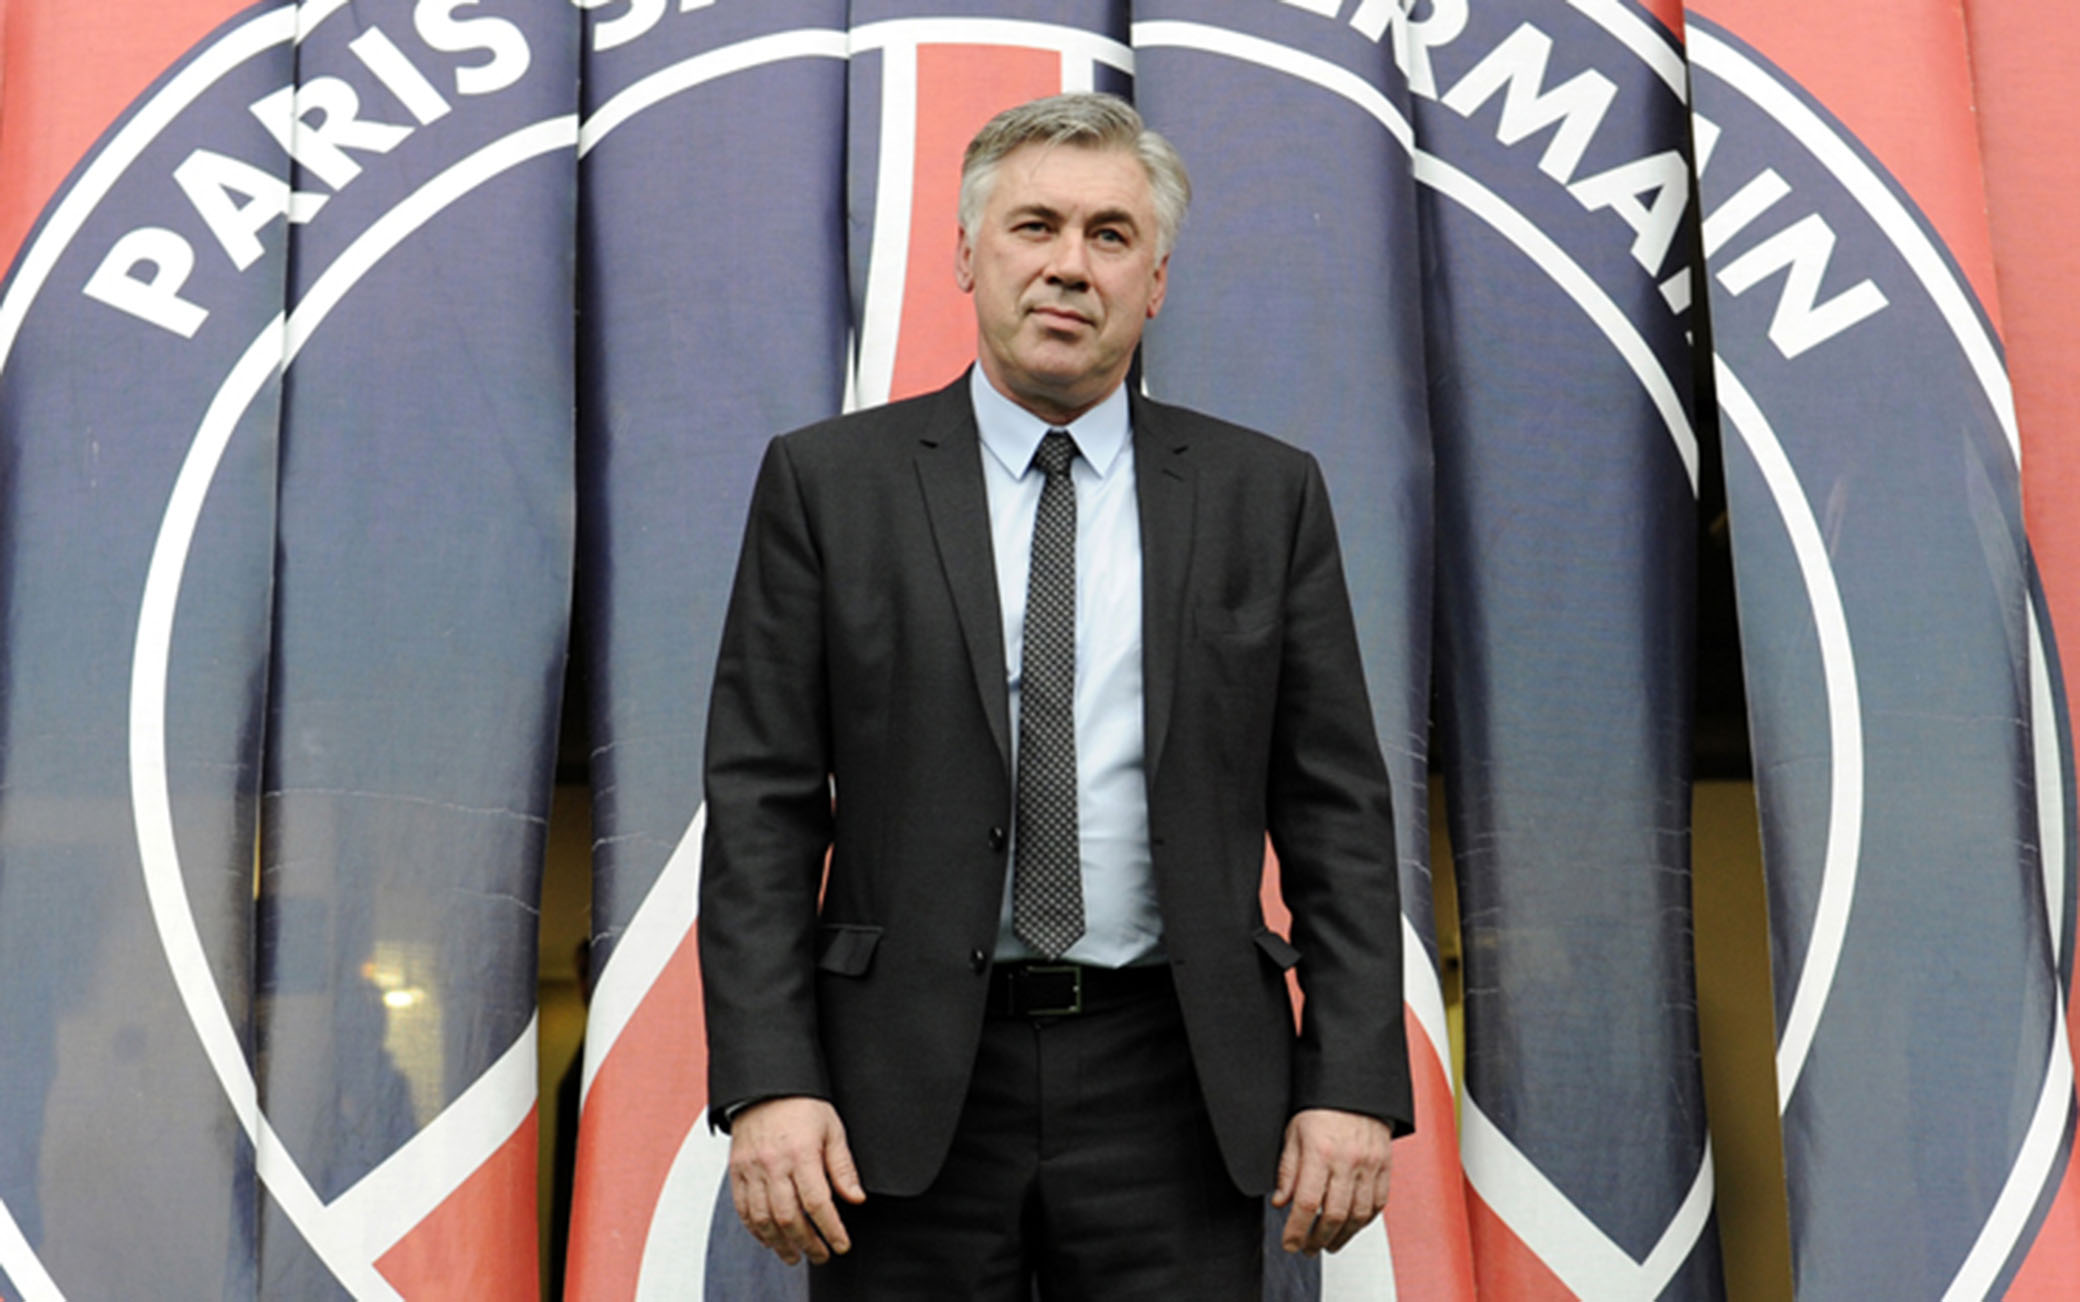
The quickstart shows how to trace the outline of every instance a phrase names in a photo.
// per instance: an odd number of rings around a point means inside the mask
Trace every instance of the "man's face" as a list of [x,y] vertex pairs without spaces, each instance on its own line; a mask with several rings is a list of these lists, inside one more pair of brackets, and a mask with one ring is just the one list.
[[1050,423],[1065,424],[1100,401],[1123,380],[1146,321],[1158,315],[1166,288],[1167,258],[1157,256],[1158,231],[1153,199],[1143,164],[1128,150],[1029,143],[1000,160],[975,231],[962,231],[957,254],[957,283],[975,298],[979,363],[997,388]]

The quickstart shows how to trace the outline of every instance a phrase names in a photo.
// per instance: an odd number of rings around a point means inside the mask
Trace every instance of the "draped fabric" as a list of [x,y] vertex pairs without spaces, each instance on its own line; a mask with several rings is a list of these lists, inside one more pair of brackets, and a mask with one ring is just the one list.
[[[1839,5],[1822,24],[1771,3],[1690,5],[1703,239],[1771,913],[1779,1038],[1776,1067],[1790,1196],[1794,1286],[1817,1297],[1848,1289],[1980,1296],[2008,1294],[2037,1253],[2070,1261],[2077,1230],[2067,1181],[2075,1110],[2065,1000],[2070,964],[2072,858],[2057,662],[2023,526],[2017,424],[2002,352],[1963,15],[1952,5]],[[1869,51],[1866,25],[1882,20],[1895,38]]]
[[847,330],[844,253],[845,5],[795,1],[720,10],[697,23],[664,17],[661,5],[588,15],[585,48],[585,126],[581,139],[579,490],[580,494],[579,657],[587,694],[594,827],[593,970],[567,1293],[573,1297],[631,1297],[639,1279],[709,1280],[717,1295],[752,1299],[779,1268],[738,1226],[720,1176],[728,1144],[705,1124],[705,1063],[693,932],[704,708],[749,489],[767,438],[839,409]]
[[[1135,4],[1136,103],[1177,145],[1194,170],[1195,204],[1172,264],[1171,294],[1144,347],[1146,386],[1157,397],[1221,413],[1309,449],[1330,484],[1377,730],[1394,789],[1395,841],[1405,918],[1377,920],[1403,932],[1406,1008],[1416,1099],[1417,1138],[1397,1146],[1396,1196],[1385,1222],[1321,1264],[1320,1297],[1471,1297],[1467,1233],[1454,1135],[1450,1052],[1434,942],[1425,787],[1428,741],[1433,469],[1423,376],[1421,261],[1407,87],[1386,46],[1304,14],[1245,3],[1141,3]],[[1280,917],[1272,863],[1269,913]],[[1296,1265],[1272,1256],[1271,1278]],[[1336,169],[1319,166],[1324,155],[1347,160]]]
[[[0,0],[0,1038],[0,1297],[522,1297],[536,1293],[536,920],[560,717],[577,720],[592,804],[593,970],[566,1289],[571,1298],[799,1299],[806,1287],[738,1227],[706,1106],[695,940],[704,703],[752,473],[773,433],[945,383],[972,357],[972,311],[952,281],[959,150],[996,109],[1065,88],[1128,94],[1187,157],[1198,191],[1133,383],[1301,444],[1329,480],[1395,807],[1405,981],[1419,1132],[1399,1145],[1389,1216],[1332,1259],[1267,1258],[1266,1299],[1721,1297],[1734,1259],[1702,1081],[1688,878],[1698,512],[1724,482],[1774,955],[1774,1074],[1798,1295],[2066,1297],[2080,1280],[2072,1042],[2073,806],[2060,628],[2080,591],[2071,526],[2075,257],[2069,69],[2080,22],[2051,3],[1711,0],[499,0]],[[1443,775],[1459,912],[1432,914],[1430,773]],[[1276,862],[1266,862],[1265,916],[1281,925]]]
[[[22,1296],[511,1294],[533,1290],[535,912],[569,616],[576,32],[559,5],[540,3],[474,22],[399,3],[164,7],[138,25],[184,36],[136,100],[94,106],[114,126],[91,143],[17,254],[5,297],[4,437],[7,445],[6,802],[0,876],[9,1026],[0,1103],[9,1112],[7,1277]],[[89,77],[96,42],[123,43],[122,15],[29,3],[7,12],[8,67]],[[36,144],[41,98],[6,106]],[[55,97],[53,141],[80,106]],[[46,180],[30,158],[9,187]]]
[[1463,31],[1430,53],[1414,119],[1426,169],[1427,310],[1432,432],[1437,452],[1437,721],[1455,854],[1465,972],[1466,1083],[1462,1136],[1478,1280],[1482,1297],[1625,1296],[1706,1299],[1722,1296],[1692,968],[1688,825],[1698,453],[1689,336],[1702,314],[1691,301],[1686,108],[1680,44],[1657,19],[1613,6],[1470,5]]

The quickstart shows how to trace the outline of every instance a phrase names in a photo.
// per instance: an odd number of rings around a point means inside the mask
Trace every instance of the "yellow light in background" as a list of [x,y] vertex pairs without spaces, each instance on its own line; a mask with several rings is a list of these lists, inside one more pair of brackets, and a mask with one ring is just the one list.
[[430,945],[380,940],[372,945],[361,974],[385,1008],[383,1050],[409,1086],[416,1120],[424,1126],[444,1105],[445,1056],[442,1034],[443,1010],[437,984],[428,980],[438,970]]

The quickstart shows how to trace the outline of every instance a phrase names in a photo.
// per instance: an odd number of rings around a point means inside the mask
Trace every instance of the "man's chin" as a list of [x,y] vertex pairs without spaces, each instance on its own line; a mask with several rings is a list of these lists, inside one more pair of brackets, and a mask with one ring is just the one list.
[[1100,370],[1088,349],[1077,344],[1049,342],[1029,350],[1018,359],[1021,369],[1033,383],[1060,390],[1071,390],[1089,386],[1094,383],[1093,376]]

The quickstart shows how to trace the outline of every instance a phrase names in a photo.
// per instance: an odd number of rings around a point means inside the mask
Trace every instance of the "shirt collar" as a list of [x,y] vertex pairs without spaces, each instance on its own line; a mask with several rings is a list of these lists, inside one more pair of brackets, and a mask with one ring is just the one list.
[[[997,390],[979,364],[970,368],[970,395],[980,438],[987,451],[1016,479],[1025,474],[1044,434],[1053,427]],[[1065,427],[1075,440],[1082,459],[1101,480],[1110,474],[1127,444],[1130,426],[1128,401],[1124,384],[1115,387],[1101,402]]]

